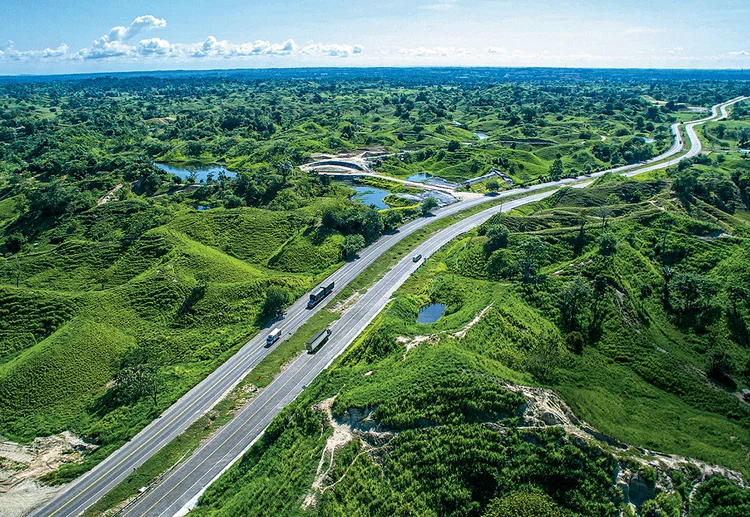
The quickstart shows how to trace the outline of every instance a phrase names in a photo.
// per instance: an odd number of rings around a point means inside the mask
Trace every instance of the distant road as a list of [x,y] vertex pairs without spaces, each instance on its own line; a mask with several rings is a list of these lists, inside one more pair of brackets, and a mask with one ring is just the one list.
[[[192,455],[139,498],[126,515],[170,515],[195,498],[219,472],[231,465],[242,451],[260,435],[267,423],[346,347],[385,304],[393,291],[408,277],[410,257],[406,257],[360,298],[357,310],[351,309],[332,326],[334,333],[331,340],[315,355],[301,355]],[[265,332],[261,331],[234,355],[181,398],[131,440],[109,456],[93,469],[70,484],[63,493],[33,512],[32,516],[75,516],[80,514],[213,407],[234,387],[275,347],[265,348]],[[570,185],[588,178],[578,177],[510,190],[493,197],[488,196],[461,202],[437,210],[434,217],[418,219],[402,226],[399,232],[382,237],[362,251],[359,258],[343,266],[324,282],[336,281],[336,292],[347,285],[379,257],[398,242],[436,220],[496,199],[524,193],[529,196],[505,203],[506,209],[535,201],[552,193],[533,193],[541,189]],[[475,227],[501,209],[498,205],[458,222],[436,234],[418,248],[425,257],[456,236]],[[302,297],[287,310],[288,315],[278,326],[283,327],[285,340],[334,297],[329,297],[312,310],[306,310],[307,297]],[[700,143],[693,126],[727,114],[726,107],[745,98],[741,97],[713,107],[711,117],[689,123],[686,127],[692,146],[688,154],[700,152]],[[675,142],[670,150],[649,162],[661,161],[680,152],[684,147],[679,129],[673,126]],[[628,176],[653,170],[642,165],[633,165],[591,174],[595,177],[611,172],[631,171]],[[678,161],[660,163],[652,168],[664,168]]]

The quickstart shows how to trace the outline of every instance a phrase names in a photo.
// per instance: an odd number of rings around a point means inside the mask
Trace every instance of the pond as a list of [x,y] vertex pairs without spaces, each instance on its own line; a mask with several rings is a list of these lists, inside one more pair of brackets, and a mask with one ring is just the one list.
[[406,179],[408,181],[418,182],[436,186],[443,186],[451,188],[456,187],[456,185],[445,180],[437,176],[433,176],[433,175],[427,172],[423,172],[408,176]]
[[356,194],[351,199],[359,202],[367,206],[373,205],[379,209],[388,209],[389,207],[384,201],[385,197],[391,193],[387,190],[366,186],[355,186],[357,185],[349,187],[356,191]]
[[193,174],[197,183],[206,182],[210,173],[214,180],[218,179],[219,173],[223,171],[226,176],[231,178],[236,177],[236,173],[227,170],[225,167],[217,165],[200,166],[184,165],[178,165],[159,163],[153,164],[160,169],[186,180]]
[[645,143],[654,143],[656,139],[645,137],[643,138]]
[[424,307],[419,310],[417,318],[418,323],[426,324],[433,323],[440,319],[445,312],[446,306],[440,303],[434,303]]
[[490,137],[486,134],[480,132],[476,132],[475,135],[479,140],[485,140],[489,138]]

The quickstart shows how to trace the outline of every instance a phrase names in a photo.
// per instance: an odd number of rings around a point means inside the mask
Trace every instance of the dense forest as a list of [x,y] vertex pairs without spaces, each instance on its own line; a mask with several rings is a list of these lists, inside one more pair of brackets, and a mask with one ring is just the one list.
[[[673,142],[670,125],[702,117],[709,106],[747,92],[746,77],[681,72],[538,70],[382,70],[378,72],[281,70],[41,78],[0,80],[0,436],[21,443],[70,430],[95,445],[94,451],[48,475],[44,481],[59,484],[83,473],[120,446],[231,355],[287,306],[373,241],[435,207],[389,195],[386,208],[364,205],[354,196],[357,185],[299,169],[318,157],[371,149],[380,154],[373,171],[399,181],[425,172],[457,185],[495,170],[508,177],[457,188],[457,192],[477,195],[642,162],[667,150]],[[666,171],[628,182],[608,176],[585,190],[564,190],[542,204],[497,217],[428,261],[355,345],[277,420],[244,460],[207,493],[201,513],[260,516],[273,506],[283,513],[522,516],[518,507],[537,508],[528,515],[614,515],[627,501],[611,480],[624,469],[649,483],[648,497],[636,506],[643,515],[745,515],[749,497],[732,482],[716,478],[691,493],[698,466],[655,469],[626,451],[556,429],[525,427],[523,385],[554,390],[582,420],[621,443],[717,464],[747,476],[748,407],[735,393],[750,384],[748,238],[750,183],[750,108],[739,103],[728,121],[708,124],[700,131],[708,152]],[[334,422],[350,422],[355,436],[330,458],[317,494],[311,487]],[[447,315],[427,328],[412,322],[420,306],[444,302]],[[370,414],[385,441],[369,441],[352,414]],[[420,191],[379,177],[360,182],[401,194]],[[172,174],[171,169],[216,168],[206,176]],[[429,340],[413,348],[407,343],[427,332]]]

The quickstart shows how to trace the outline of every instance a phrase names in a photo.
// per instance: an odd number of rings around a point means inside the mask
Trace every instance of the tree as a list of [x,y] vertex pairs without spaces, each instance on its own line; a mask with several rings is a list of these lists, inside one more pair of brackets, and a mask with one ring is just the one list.
[[680,174],[673,182],[673,189],[678,196],[684,199],[688,199],[695,193],[698,183],[696,175],[690,171],[687,171]]
[[494,179],[489,179],[486,183],[486,187],[489,192],[497,192],[499,189],[499,184],[498,180]]
[[521,256],[519,260],[519,266],[521,270],[524,282],[529,283],[537,270],[540,264],[546,257],[548,248],[547,244],[538,237],[533,236],[520,245]]
[[588,305],[592,295],[592,290],[588,283],[580,276],[577,276],[574,281],[564,286],[561,290],[558,296],[561,317],[564,329],[569,332],[580,331],[583,329],[584,310]]
[[675,274],[669,281],[669,299],[671,307],[684,316],[690,314],[696,314],[708,308],[717,291],[716,287],[712,281],[696,273],[689,272]]
[[342,253],[345,259],[351,259],[355,257],[359,251],[365,247],[365,240],[363,236],[358,234],[354,234],[350,235],[347,235],[343,244]]
[[508,244],[509,230],[504,224],[492,224],[487,227],[485,231],[485,236],[487,237],[488,241],[485,246],[485,250],[490,253],[501,248],[505,248]]
[[614,234],[609,231],[605,231],[601,236],[599,240],[599,250],[600,254],[604,256],[608,256],[612,255],[616,253],[617,245],[617,240]]
[[460,149],[461,146],[459,142],[455,140],[452,140],[448,142],[447,146],[447,150],[450,152],[454,152]]
[[148,364],[139,364],[132,366],[127,366],[121,369],[115,376],[114,382],[117,396],[122,402],[127,403],[135,402],[144,396],[150,396],[154,406],[157,406],[157,399],[161,386],[161,377],[156,367]]
[[435,198],[430,196],[431,197],[426,197],[423,201],[421,205],[421,209],[422,215],[430,215],[434,209],[438,207],[438,202]]
[[563,517],[563,512],[559,506],[547,495],[543,493],[523,492],[518,492],[507,496],[493,500],[489,503],[486,511],[482,517]]
[[579,331],[574,331],[567,334],[565,338],[565,343],[567,348],[573,352],[577,354],[581,354],[584,348],[585,342],[583,335]]
[[708,376],[715,380],[722,382],[726,382],[734,372],[734,365],[731,357],[725,349],[720,347],[715,347],[710,351],[707,359],[706,372]]
[[555,181],[559,180],[563,175],[564,173],[564,168],[562,162],[560,158],[556,158],[551,166],[549,170],[549,175],[552,180]]
[[262,315],[267,318],[272,319],[281,316],[288,303],[289,296],[287,290],[279,286],[273,285],[266,290],[266,295],[262,309]]
[[516,274],[518,261],[516,256],[511,250],[505,249],[499,249],[491,254],[487,264],[487,272],[490,278],[498,279],[501,278],[510,278]]
[[388,231],[392,231],[396,229],[400,226],[403,221],[403,216],[401,211],[392,209],[383,213],[381,217],[382,218],[384,230]]
[[14,232],[7,237],[5,244],[6,250],[11,253],[18,253],[23,247],[27,241],[26,236],[19,232]]

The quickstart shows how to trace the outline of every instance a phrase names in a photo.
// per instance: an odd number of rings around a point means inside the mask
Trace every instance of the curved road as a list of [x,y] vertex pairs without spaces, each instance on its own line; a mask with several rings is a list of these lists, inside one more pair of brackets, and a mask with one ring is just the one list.
[[[232,464],[262,432],[273,417],[345,348],[386,304],[392,292],[406,280],[416,266],[407,256],[393,268],[332,326],[333,338],[315,355],[300,355],[262,391],[187,459],[135,501],[126,511],[126,515],[171,515],[196,498],[213,479]],[[260,332],[234,355],[181,398],[131,440],[90,471],[76,480],[60,495],[33,512],[32,516],[74,516],[80,514],[214,406],[254,367],[271,351],[265,347],[265,332]],[[363,251],[358,259],[346,264],[325,281],[335,281],[337,291],[350,282],[379,257],[399,241],[437,219],[457,213],[467,208],[496,199],[522,193],[531,195],[489,209],[469,217],[435,234],[419,247],[421,253],[426,257],[457,236],[479,225],[495,213],[541,199],[553,192],[530,194],[536,190],[571,184],[587,178],[580,177],[541,184],[529,188],[506,191],[497,196],[466,201],[437,210],[434,217],[419,219],[403,225],[398,233],[383,236]],[[306,310],[306,298],[299,299],[289,308],[282,327],[287,338],[333,297],[329,297],[312,310]],[[726,107],[745,99],[741,97],[712,107],[712,116],[687,124],[686,129],[691,142],[690,157],[700,152],[701,145],[693,127],[705,121],[727,117]],[[678,163],[678,159],[648,167],[638,164],[591,174],[594,178],[610,172],[631,171],[628,176]],[[669,151],[648,162],[662,161],[680,152],[684,147],[677,125],[673,125],[676,140]]]

